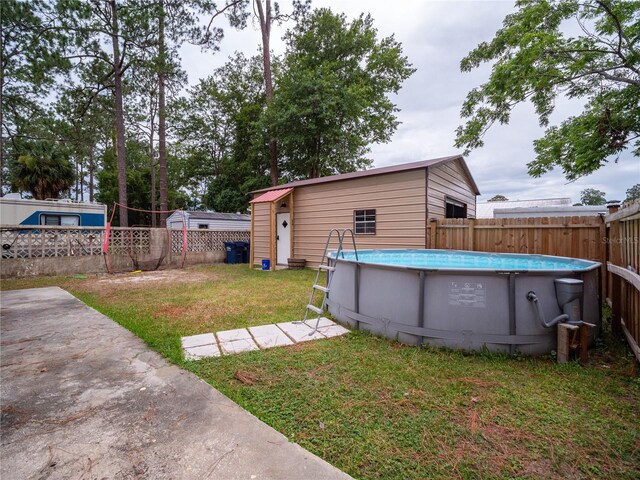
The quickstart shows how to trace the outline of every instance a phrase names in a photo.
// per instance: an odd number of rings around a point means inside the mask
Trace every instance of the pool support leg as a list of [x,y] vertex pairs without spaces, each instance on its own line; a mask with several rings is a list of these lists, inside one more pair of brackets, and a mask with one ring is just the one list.
[[[425,287],[425,272],[420,270],[419,275],[419,295],[418,318],[418,325],[421,329],[424,328],[424,319]],[[417,344],[418,346],[423,344],[424,338],[423,336],[419,336]]]
[[[360,313],[359,308],[359,298],[360,276],[360,265],[356,263],[355,267],[354,284],[354,293],[355,291],[354,300],[354,309],[355,313]],[[356,320],[355,324],[356,330],[360,330],[360,322]]]
[[[515,282],[516,278],[515,273],[509,273],[509,293],[508,298],[509,320],[509,336],[516,336],[516,298],[515,300],[516,293],[516,289]],[[509,345],[509,351],[510,355],[515,355],[515,346],[512,342]]]

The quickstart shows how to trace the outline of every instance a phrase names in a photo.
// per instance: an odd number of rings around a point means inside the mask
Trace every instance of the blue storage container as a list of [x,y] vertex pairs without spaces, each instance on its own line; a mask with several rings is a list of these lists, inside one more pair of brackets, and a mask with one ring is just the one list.
[[262,262],[262,270],[270,270],[270,259],[263,259]]

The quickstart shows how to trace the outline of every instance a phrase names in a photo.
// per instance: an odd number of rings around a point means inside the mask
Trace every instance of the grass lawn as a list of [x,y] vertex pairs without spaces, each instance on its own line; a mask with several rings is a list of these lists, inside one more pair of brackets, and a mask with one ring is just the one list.
[[286,436],[356,478],[406,479],[411,478],[585,478],[640,479],[640,380],[634,373],[633,358],[620,340],[601,339],[588,367],[573,363],[558,365],[549,358],[514,358],[485,354],[468,354],[440,349],[408,347],[357,331],[343,337],[287,347],[191,362],[182,360],[180,336],[299,319],[303,314],[315,271],[251,271],[244,265],[227,265],[165,272],[91,277],[85,279],[50,277],[2,281],[2,289],[58,285],[126,327],[172,361],[195,373]]

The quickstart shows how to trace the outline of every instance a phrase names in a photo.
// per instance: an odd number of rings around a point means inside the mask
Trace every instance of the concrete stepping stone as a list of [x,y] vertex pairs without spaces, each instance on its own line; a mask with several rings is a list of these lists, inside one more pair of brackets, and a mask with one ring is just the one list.
[[208,357],[218,357],[224,354],[233,354],[281,346],[287,346],[302,342],[339,336],[348,333],[349,330],[323,316],[319,322],[318,330],[314,332],[317,319],[310,319],[305,322],[289,322],[223,331],[214,334],[210,333],[190,336],[181,338],[186,360],[196,360]]
[[280,346],[294,345],[294,343],[284,332],[275,325],[262,325],[264,326],[253,327],[249,327],[249,331],[260,348],[270,348]]
[[211,357],[217,357],[221,356],[220,350],[217,344],[212,344],[192,347],[184,349],[185,353],[185,360],[197,360],[202,358]]
[[220,347],[225,354],[233,354],[256,350],[260,349],[253,340],[254,339],[248,338],[250,339],[242,339],[224,342],[220,342]]
[[299,323],[288,322],[284,323],[280,323],[276,324],[279,328],[297,343],[302,342],[326,338],[326,337],[317,331],[310,335],[313,331],[311,327],[304,323]]
[[328,338],[339,336],[349,333],[349,330],[344,327],[340,325],[335,324],[328,326],[318,328],[320,332]]
[[[321,317],[318,324],[318,328],[328,327],[331,326],[336,325],[336,323],[332,321],[325,317]],[[304,323],[311,328],[314,329],[318,320],[317,318],[313,318],[311,319],[307,319]]]
[[184,337],[181,338],[182,344],[184,349],[206,345],[215,344],[217,343],[215,338],[212,333],[205,333],[207,334],[202,334]]
[[245,327],[241,329],[237,329],[225,331],[217,332],[216,335],[220,343],[241,340],[252,340],[251,334],[249,332]]

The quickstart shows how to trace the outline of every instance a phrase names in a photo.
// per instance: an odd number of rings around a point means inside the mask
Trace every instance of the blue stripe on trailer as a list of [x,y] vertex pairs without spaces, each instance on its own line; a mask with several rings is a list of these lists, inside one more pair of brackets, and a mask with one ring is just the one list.
[[42,214],[57,215],[75,215],[80,217],[80,222],[79,226],[84,226],[105,227],[105,216],[101,213],[89,213],[66,211],[35,211],[19,224],[22,225],[40,225],[40,217]]

